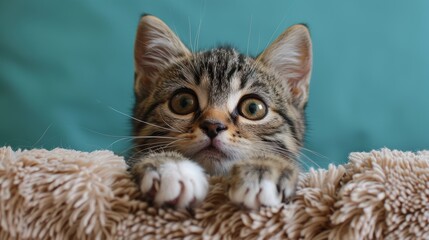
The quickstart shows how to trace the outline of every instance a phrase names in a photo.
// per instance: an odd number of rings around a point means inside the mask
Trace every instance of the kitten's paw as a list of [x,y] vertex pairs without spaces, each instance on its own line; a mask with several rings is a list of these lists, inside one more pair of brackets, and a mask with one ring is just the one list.
[[194,207],[203,201],[208,191],[208,182],[205,174],[202,168],[197,164],[189,160],[183,160],[179,161],[165,161],[161,163],[151,162],[142,164],[139,171],[140,176],[139,177],[140,189],[146,198],[151,201],[157,206],[161,206],[166,205],[178,208],[183,208]]
[[264,163],[244,163],[236,164],[232,169],[230,179],[230,186],[228,192],[230,200],[235,203],[251,209],[257,209],[262,206],[276,206],[290,198],[294,194],[296,186],[298,172],[296,167],[290,164],[278,164],[277,162],[274,164],[268,164]]

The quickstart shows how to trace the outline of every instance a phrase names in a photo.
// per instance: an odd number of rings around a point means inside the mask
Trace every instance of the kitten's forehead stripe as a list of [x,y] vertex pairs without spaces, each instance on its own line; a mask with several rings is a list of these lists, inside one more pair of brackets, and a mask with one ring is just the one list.
[[[222,102],[228,99],[228,95],[230,87],[230,83],[234,74],[237,71],[239,54],[235,51],[231,49],[225,48],[221,48],[217,49],[213,49],[209,51],[201,53],[195,55],[193,70],[193,74],[195,79],[201,79],[202,75],[206,73],[210,83],[208,87],[210,88],[208,92],[211,95],[207,96],[210,104],[218,105]],[[197,84],[201,84],[201,80],[200,82]]]
[[236,64],[231,63],[230,62],[229,67],[226,72],[227,72],[226,75],[227,75],[227,79],[230,79],[228,80],[232,79],[233,75],[236,73],[237,69],[237,68]]

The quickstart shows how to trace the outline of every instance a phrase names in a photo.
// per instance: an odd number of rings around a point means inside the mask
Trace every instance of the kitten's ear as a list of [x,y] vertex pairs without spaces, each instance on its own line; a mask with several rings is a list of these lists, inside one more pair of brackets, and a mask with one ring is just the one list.
[[158,74],[173,60],[178,57],[186,56],[191,54],[190,52],[180,40],[162,20],[150,15],[146,15],[141,18],[139,23],[135,43],[134,53],[135,65],[135,82],[134,89],[137,97],[144,97],[150,92],[153,85],[156,80]]
[[304,107],[308,99],[309,87],[312,65],[312,47],[311,40],[308,28],[300,23],[289,28],[276,39],[257,59],[269,67],[275,70],[282,79],[287,82],[295,105],[300,108]]

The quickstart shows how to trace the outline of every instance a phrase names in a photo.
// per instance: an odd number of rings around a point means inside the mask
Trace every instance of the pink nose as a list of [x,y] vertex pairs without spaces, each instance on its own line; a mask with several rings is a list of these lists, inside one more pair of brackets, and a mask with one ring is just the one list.
[[210,138],[212,139],[216,137],[219,133],[228,129],[223,123],[215,121],[208,120],[204,120],[200,125],[200,127],[205,134]]

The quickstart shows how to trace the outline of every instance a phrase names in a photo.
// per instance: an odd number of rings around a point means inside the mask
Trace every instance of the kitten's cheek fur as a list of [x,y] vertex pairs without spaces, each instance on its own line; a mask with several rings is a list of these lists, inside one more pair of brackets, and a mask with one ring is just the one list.
[[176,160],[178,159],[161,161],[166,158],[161,153],[157,162],[154,158],[152,154],[150,158],[143,159],[133,167],[133,171],[140,175],[140,189],[145,197],[154,202],[156,206],[161,206],[165,204],[173,206],[177,208],[183,208],[194,207],[200,204],[204,199],[207,194],[208,188],[208,182],[203,169],[198,164],[186,159]]
[[257,209],[263,206],[277,206],[288,199],[294,194],[296,186],[298,173],[298,168],[292,164],[286,162],[282,163],[277,161],[270,161],[270,159],[258,159],[260,160],[244,161],[240,162],[233,166],[231,172],[229,181],[230,185],[228,192],[228,195],[231,201],[239,205],[243,205],[248,208],[253,209]]

